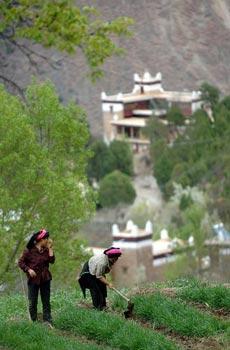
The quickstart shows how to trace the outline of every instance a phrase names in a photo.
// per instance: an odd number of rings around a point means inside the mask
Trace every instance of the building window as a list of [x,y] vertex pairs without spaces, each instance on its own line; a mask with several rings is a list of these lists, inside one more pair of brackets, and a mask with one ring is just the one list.
[[124,128],[125,136],[127,136],[129,139],[131,136],[131,128],[130,127],[126,127]]
[[138,138],[139,140],[140,136],[140,129],[136,127],[134,127],[133,130],[133,136],[134,138]]

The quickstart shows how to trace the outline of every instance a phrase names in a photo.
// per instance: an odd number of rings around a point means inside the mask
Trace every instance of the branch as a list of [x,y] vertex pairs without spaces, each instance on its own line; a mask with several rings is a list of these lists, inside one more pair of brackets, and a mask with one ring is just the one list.
[[1,79],[5,82],[10,86],[14,88],[17,92],[18,90],[18,92],[20,96],[23,100],[24,102],[25,100],[25,98],[24,93],[22,88],[13,81],[10,79],[0,74],[0,79]]

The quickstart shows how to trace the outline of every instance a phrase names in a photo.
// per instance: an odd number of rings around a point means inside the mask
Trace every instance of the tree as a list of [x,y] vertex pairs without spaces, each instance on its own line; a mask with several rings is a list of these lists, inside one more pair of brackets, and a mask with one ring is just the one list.
[[95,140],[91,145],[91,149],[93,153],[93,157],[89,160],[88,169],[88,175],[90,179],[95,179],[98,181],[106,175],[114,170],[114,165],[115,161],[113,153],[112,153],[110,148],[106,143],[101,140]]
[[167,115],[167,120],[175,126],[180,126],[184,125],[184,116],[180,109],[176,106],[173,106],[168,110]]
[[119,203],[126,204],[132,204],[136,196],[135,190],[133,187],[129,177],[125,174],[123,174],[119,171],[115,171],[105,176],[100,182],[99,195],[99,203],[104,207],[116,207]]
[[199,205],[193,204],[194,205],[190,206],[185,210],[184,215],[184,219],[185,225],[184,230],[194,237],[194,245],[196,253],[197,259],[197,268],[199,273],[201,270],[202,263],[201,261],[204,254],[205,249],[204,244],[206,238],[207,240],[207,232],[203,225],[203,221],[205,216],[205,208],[204,208]]
[[147,123],[147,125],[144,129],[144,133],[149,139],[151,143],[152,144],[154,144],[156,142],[164,140],[164,142],[166,142],[168,138],[168,127],[161,122],[157,119],[154,117],[150,117]]
[[206,82],[203,82],[200,88],[201,93],[201,99],[205,102],[209,104],[213,110],[214,108],[217,104],[219,100],[220,92],[218,88]]
[[125,174],[132,176],[133,174],[133,157],[132,152],[130,146],[127,142],[115,140],[111,142],[110,146],[110,150],[112,154],[114,159],[114,163],[113,168],[114,170],[118,170]]
[[[117,37],[130,35],[129,27],[133,22],[130,18],[124,17],[119,17],[111,21],[104,21],[100,19],[100,13],[94,8],[89,6],[85,6],[81,8],[74,5],[74,0],[62,0],[58,1],[49,0],[45,1],[41,0],[7,0],[0,3],[0,40],[6,51],[10,49],[13,50],[16,48],[22,52],[32,66],[38,66],[37,58],[47,61],[54,66],[59,62],[54,62],[48,57],[38,52],[30,43],[36,43],[48,48],[53,48],[69,54],[75,53],[77,49],[82,51],[89,68],[91,78],[95,79],[103,75],[103,69],[101,68],[106,59],[113,55],[119,55],[124,51],[113,41],[114,37]],[[22,94],[22,89],[13,81],[4,75],[0,75],[0,78],[8,85],[16,89]],[[0,64],[6,64],[6,58]]]
[[[86,147],[89,138],[89,134],[83,110],[71,103],[64,107],[60,102],[52,84],[48,82],[41,84],[33,83],[26,91],[26,101],[25,105],[18,97],[13,97],[1,87],[0,92],[0,140],[0,232],[1,236],[0,257],[1,262],[0,271],[0,283],[7,279],[8,273],[12,271],[16,257],[25,244],[25,240],[28,234],[43,227],[47,227],[55,241],[57,255],[61,255],[62,250],[67,241],[73,239],[80,224],[90,216],[95,207],[93,190],[88,185],[85,173],[87,163],[90,153]],[[64,272],[68,275],[68,269]]]
[[98,181],[108,174],[115,170],[119,170],[123,173],[129,175],[133,175],[133,156],[129,144],[123,141],[119,141],[115,140],[109,146],[101,140],[97,140],[92,143],[91,148],[93,155],[89,162],[88,171],[88,175],[90,179],[95,179]]

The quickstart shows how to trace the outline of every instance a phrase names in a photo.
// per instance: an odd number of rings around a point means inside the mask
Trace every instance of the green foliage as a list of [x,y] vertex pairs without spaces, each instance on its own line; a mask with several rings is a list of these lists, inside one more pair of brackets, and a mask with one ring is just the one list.
[[[204,110],[197,110],[191,118],[191,122],[186,128],[183,134],[179,135],[170,146],[167,145],[168,135],[164,135],[161,131],[162,126],[155,121],[150,123],[147,128],[147,132],[151,135],[151,153],[154,170],[154,174],[166,198],[169,198],[173,193],[173,182],[178,183],[185,187],[200,186],[205,192],[208,188],[208,207],[210,211],[217,210],[221,220],[228,224],[230,220],[229,212],[230,204],[229,194],[230,190],[229,184],[230,152],[229,137],[230,139],[230,98],[228,95],[219,102],[219,93],[218,89],[207,84],[202,84],[202,90],[204,101],[210,103],[213,110],[213,116],[211,119]],[[172,113],[173,117],[178,113]]]
[[165,138],[167,140],[168,132],[167,126],[160,122],[157,118],[153,117],[152,117],[148,119],[147,125],[144,129],[144,133],[150,140],[151,144],[155,144],[158,141],[164,141],[164,146],[166,146]]
[[119,203],[128,204],[132,204],[136,196],[135,190],[132,185],[130,178],[126,175],[119,171],[115,171],[105,176],[100,182],[99,195],[99,203],[104,207],[116,207]]
[[181,198],[179,206],[180,210],[182,210],[182,211],[186,209],[192,205],[193,204],[193,200],[192,200],[191,196],[185,195],[183,194]]
[[170,330],[181,335],[202,337],[216,334],[227,329],[227,324],[213,317],[204,314],[196,310],[177,300],[173,300],[158,293],[154,293],[154,294],[142,296],[135,296],[133,300],[135,304],[135,312],[137,316],[149,321],[158,327],[165,326]]
[[[198,290],[203,302],[208,301],[211,308],[211,300],[215,300],[213,306],[229,308],[228,291],[219,285],[212,288],[208,285],[193,279],[182,279],[174,281],[154,284],[154,290],[169,287],[179,287],[177,294],[175,300],[165,297],[159,293],[131,296],[135,305],[134,312],[135,321],[130,321],[112,312],[100,312],[93,309],[83,308],[78,305],[82,297],[80,290],[64,289],[51,293],[52,312],[54,321],[55,329],[51,330],[37,323],[27,322],[26,301],[23,294],[0,295],[0,347],[19,349],[43,349],[47,348],[54,349],[99,349],[103,347],[105,350],[114,349],[128,350],[163,349],[173,350],[180,348],[164,336],[153,329],[158,328],[171,332],[189,337],[211,336],[211,339],[216,339],[219,345],[227,349],[229,342],[228,334],[229,322],[219,320],[192,307],[188,307],[181,299],[185,293],[185,301],[188,293],[196,295]],[[109,290],[109,298],[115,309],[121,313],[127,307],[127,303],[116,294]],[[39,300],[38,310],[41,311],[41,304]],[[142,323],[136,323],[139,318]],[[130,291],[124,291],[129,295]],[[147,326],[145,320],[149,322]]]
[[180,126],[184,125],[184,116],[181,111],[177,106],[173,106],[168,110],[167,115],[167,120],[171,123],[176,126]]
[[15,259],[25,244],[25,240],[28,234],[43,227],[48,228],[55,241],[57,253],[61,252],[68,239],[73,239],[73,235],[77,232],[79,225],[90,216],[95,207],[93,190],[89,187],[85,174],[87,162],[90,154],[86,146],[88,141],[89,134],[83,110],[71,103],[66,106],[60,104],[53,85],[48,82],[43,84],[34,83],[26,90],[26,104],[22,103],[19,98],[9,95],[1,86],[0,93],[1,102],[0,107],[0,137],[1,141],[0,148],[0,229],[1,239],[0,256],[1,260],[0,273],[0,280],[6,280],[14,267]]
[[133,156],[129,144],[123,141],[118,141],[116,140],[110,143],[109,147],[101,140],[97,140],[92,143],[91,148],[93,155],[89,162],[88,171],[88,175],[90,179],[95,179],[98,181],[108,174],[115,170],[118,170],[125,174],[129,175],[133,175]]
[[114,163],[115,161],[113,155],[109,146],[101,140],[97,140],[92,143],[91,148],[93,155],[91,159],[89,160],[88,169],[88,175],[90,179],[95,179],[98,181],[104,177],[104,176],[113,171],[114,167]]
[[72,340],[65,336],[56,334],[48,330],[47,326],[36,324],[32,324],[31,322],[19,321],[21,322],[14,321],[0,324],[0,345],[5,346],[17,350],[22,350],[20,349],[29,350],[46,350],[47,348],[53,350],[63,350],[67,349],[70,350],[99,350],[104,348],[97,345],[91,344],[85,344],[79,340]]
[[202,92],[201,99],[204,101],[210,103],[210,104],[213,109],[218,102],[220,93],[219,89],[214,86],[213,86],[206,82],[203,82],[200,88],[201,94]]
[[93,79],[100,77],[103,73],[101,66],[110,55],[120,55],[124,51],[113,41],[114,37],[118,37],[129,36],[131,33],[129,29],[133,22],[129,17],[119,17],[111,21],[103,21],[100,17],[100,13],[93,7],[89,6],[77,7],[72,0],[56,1],[50,1],[36,0],[30,1],[20,0],[16,3],[12,0],[4,1],[0,4],[1,21],[0,30],[2,37],[12,41],[19,39],[25,38],[49,48],[51,47],[68,53],[72,53],[76,52],[77,48],[82,50],[90,70],[90,74]]
[[167,150],[166,150],[162,152],[161,156],[155,160],[154,167],[154,175],[157,179],[158,183],[162,189],[164,187],[170,179],[172,172],[174,164],[174,160],[168,156],[170,152]]
[[113,170],[118,170],[123,173],[128,175],[131,176],[133,175],[133,157],[131,149],[129,144],[123,141],[113,140],[110,145],[110,149],[113,155],[114,161],[114,162]]
[[218,285],[213,287],[205,284],[204,283],[191,287],[186,287],[181,290],[178,291],[177,294],[181,299],[188,301],[192,301],[202,303],[212,308],[213,309],[223,309],[227,311],[230,311],[230,291],[229,289],[224,287],[225,286]]
[[191,276],[193,275],[196,268],[196,262],[195,258],[192,253],[192,248],[191,250],[191,254],[189,250],[184,253],[178,254],[176,259],[172,262],[171,263],[166,265],[163,272],[164,278],[168,281],[172,281],[176,279],[181,278],[184,276]]
[[56,327],[66,331],[70,331],[77,335],[84,335],[88,338],[110,346],[111,348],[124,350],[131,349],[136,350],[161,349],[170,350],[177,349],[177,347],[163,336],[151,330],[145,329],[133,322],[128,322],[124,319],[118,316],[92,310],[78,309],[69,308],[65,307],[59,315],[55,322]]

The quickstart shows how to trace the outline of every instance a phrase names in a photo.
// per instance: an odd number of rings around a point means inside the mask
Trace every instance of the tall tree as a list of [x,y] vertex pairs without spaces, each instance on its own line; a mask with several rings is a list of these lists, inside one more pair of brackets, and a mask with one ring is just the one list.
[[[115,42],[113,38],[130,35],[129,27],[132,23],[132,19],[125,17],[119,17],[111,21],[105,21],[100,18],[100,13],[93,7],[86,6],[82,7],[76,7],[73,0],[5,0],[0,3],[0,43],[6,50],[17,48],[25,55],[31,65],[36,65],[36,59],[44,59],[53,64],[49,57],[42,54],[29,43],[38,43],[47,48],[53,48],[68,53],[74,53],[78,50],[82,51],[88,65],[92,79],[102,76],[103,72],[102,66],[106,59],[113,55],[120,55],[123,51]],[[10,85],[22,93],[20,87],[13,81],[1,73],[0,77],[5,83]],[[6,57],[1,55],[0,66],[6,64]]]
[[[60,103],[54,87],[50,82],[41,84],[33,83],[26,91],[26,101],[25,105],[18,97],[12,96],[1,87],[0,92],[0,141],[0,233],[1,237],[0,256],[0,283],[7,279],[7,274],[11,271],[19,251],[25,244],[25,239],[28,234],[43,227],[49,228],[57,244],[57,254],[61,255],[62,250],[73,237],[81,223],[89,217],[94,209],[94,194],[87,182],[86,174],[86,166],[90,153],[87,149],[89,134],[83,110],[70,102],[66,107]],[[64,273],[68,273],[67,265]]]

